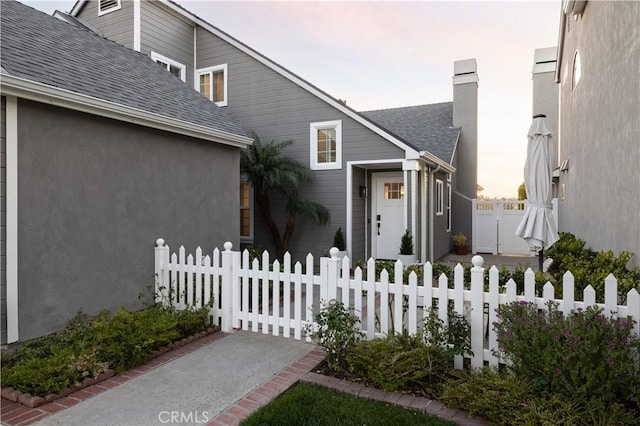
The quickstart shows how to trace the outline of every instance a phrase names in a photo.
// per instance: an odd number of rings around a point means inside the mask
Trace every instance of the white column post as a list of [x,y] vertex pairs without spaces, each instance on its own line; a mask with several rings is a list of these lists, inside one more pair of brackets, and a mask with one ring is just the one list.
[[6,187],[6,292],[7,338],[7,343],[12,343],[19,340],[18,291],[18,189],[18,102],[15,96],[6,96],[6,179],[5,183]]
[[169,247],[165,245],[165,242],[163,238],[158,238],[156,241],[156,247],[154,248],[155,260],[155,290],[154,294],[156,303],[163,303],[167,305],[170,304],[168,282],[168,271],[167,271],[169,256]]
[[483,366],[484,350],[483,346],[484,332],[484,270],[483,266],[484,260],[481,256],[477,255],[472,258],[473,266],[471,270],[471,349],[473,353],[473,357],[471,360],[471,366],[475,368],[480,368]]
[[330,248],[330,254],[331,258],[328,261],[328,267],[327,281],[328,287],[327,292],[327,302],[331,300],[337,299],[337,288],[340,269],[339,266],[340,260],[338,256],[339,250],[335,247]]
[[231,250],[233,246],[231,242],[224,242],[224,250],[222,253],[222,263],[221,274],[222,284],[221,295],[220,295],[222,304],[221,313],[222,320],[221,323],[221,328],[223,332],[232,332],[233,312],[233,268],[234,258],[232,250]]

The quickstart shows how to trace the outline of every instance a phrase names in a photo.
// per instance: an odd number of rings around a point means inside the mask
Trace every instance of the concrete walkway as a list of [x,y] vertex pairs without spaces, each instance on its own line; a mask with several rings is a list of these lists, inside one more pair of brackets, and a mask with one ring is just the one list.
[[182,424],[206,424],[231,405],[313,350],[315,346],[299,341],[255,333],[239,331],[226,336],[221,340],[192,352],[157,368],[153,372],[141,375],[117,387],[36,423],[43,426],[50,425],[80,426],[87,425],[154,425],[170,423],[172,418]]
[[267,404],[298,381],[305,381],[367,399],[371,399],[430,414],[467,426],[484,426],[490,423],[468,415],[463,411],[449,408],[437,401],[400,393],[386,392],[356,383],[316,374],[311,370],[325,358],[324,350],[312,344],[259,333],[237,331],[231,334],[215,333],[164,353],[143,365],[35,408],[29,408],[2,398],[1,420],[3,425],[15,426],[32,425],[100,425],[134,426],[176,424],[218,426],[236,426],[258,409]]

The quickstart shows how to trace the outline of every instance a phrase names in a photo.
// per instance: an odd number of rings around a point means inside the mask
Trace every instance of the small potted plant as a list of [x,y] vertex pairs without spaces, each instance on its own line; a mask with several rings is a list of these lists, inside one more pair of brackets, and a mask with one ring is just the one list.
[[342,230],[340,226],[334,236],[333,243],[333,247],[336,247],[339,251],[338,257],[341,259],[345,257],[347,253],[346,248],[346,241]]
[[414,254],[413,239],[410,230],[406,229],[401,239],[400,252],[398,258],[403,264],[404,266],[408,266],[416,262],[416,255]]
[[465,234],[459,232],[451,236],[455,246],[455,254],[460,255],[464,255],[468,254],[468,240]]

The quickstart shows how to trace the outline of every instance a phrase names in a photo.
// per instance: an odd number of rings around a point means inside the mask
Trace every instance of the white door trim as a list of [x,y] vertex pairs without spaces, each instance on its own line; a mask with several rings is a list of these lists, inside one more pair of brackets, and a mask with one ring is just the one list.
[[374,172],[371,176],[371,208],[372,212],[371,217],[371,226],[370,228],[372,257],[376,258],[378,257],[377,248],[377,222],[376,218],[378,205],[378,180],[387,177],[395,177],[403,180],[405,191],[405,196],[403,202],[404,209],[403,222],[406,229],[407,220],[406,216],[407,202],[407,196],[406,173],[401,170],[395,170],[397,171],[381,172]]

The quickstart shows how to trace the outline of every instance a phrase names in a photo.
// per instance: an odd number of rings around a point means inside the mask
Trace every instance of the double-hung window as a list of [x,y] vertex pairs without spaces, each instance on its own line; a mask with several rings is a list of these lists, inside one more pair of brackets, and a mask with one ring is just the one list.
[[443,207],[444,203],[443,196],[443,181],[439,179],[436,179],[435,197],[436,199],[436,215],[443,215]]
[[161,55],[151,51],[151,59],[153,60],[168,71],[175,76],[179,78],[183,81],[186,81],[186,66],[180,63]]
[[242,241],[250,241],[253,237],[252,201],[252,189],[249,183],[244,180],[240,180],[240,237]]
[[227,106],[227,94],[228,90],[227,79],[227,64],[226,64],[200,69],[196,71],[197,77],[196,88],[201,94],[217,104],[219,106]]
[[312,170],[341,169],[342,165],[342,131],[341,120],[311,123],[310,128],[310,166]]

